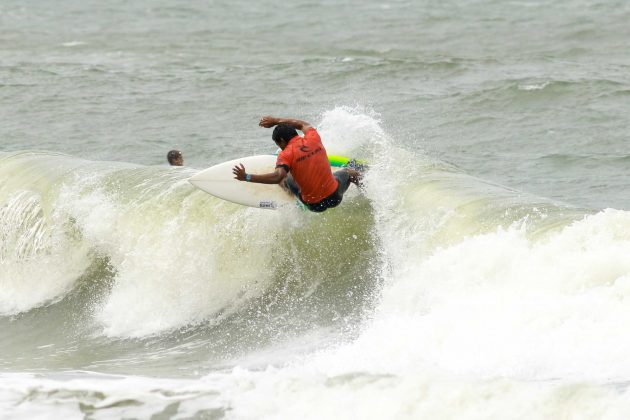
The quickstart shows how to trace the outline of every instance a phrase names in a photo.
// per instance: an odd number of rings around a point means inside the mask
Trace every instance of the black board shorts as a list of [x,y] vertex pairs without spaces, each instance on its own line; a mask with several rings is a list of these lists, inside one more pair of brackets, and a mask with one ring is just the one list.
[[302,200],[299,188],[290,174],[285,181],[287,186],[291,191],[311,212],[322,212],[329,208],[337,207],[341,203],[344,194],[347,190],[350,184],[349,173],[347,169],[343,169],[335,172],[333,175],[338,181],[338,186],[335,192],[317,203],[307,203]]

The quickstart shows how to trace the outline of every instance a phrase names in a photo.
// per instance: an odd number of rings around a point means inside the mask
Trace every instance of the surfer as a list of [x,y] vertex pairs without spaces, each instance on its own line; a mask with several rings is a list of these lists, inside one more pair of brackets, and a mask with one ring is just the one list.
[[[312,212],[322,212],[329,208],[336,207],[341,201],[351,182],[359,185],[361,173],[351,168],[347,168],[331,173],[328,157],[318,132],[307,122],[295,119],[277,118],[270,116],[261,117],[259,126],[266,128],[275,127],[272,138],[281,151],[278,155],[275,171],[267,174],[247,174],[245,168],[242,164],[235,166],[232,171],[236,179],[240,181],[268,184],[281,184],[295,195]],[[296,130],[301,130],[304,136],[299,136]]]
[[183,157],[181,151],[177,150],[170,150],[167,155],[167,159],[170,165],[173,166],[183,166]]

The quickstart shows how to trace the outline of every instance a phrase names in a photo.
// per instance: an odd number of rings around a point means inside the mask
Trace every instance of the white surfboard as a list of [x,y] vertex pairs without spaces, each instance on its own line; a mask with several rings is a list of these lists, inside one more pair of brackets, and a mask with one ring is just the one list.
[[[296,204],[301,205],[297,198],[276,184],[262,184],[239,181],[235,179],[231,169],[238,164],[243,164],[247,172],[251,174],[261,174],[274,172],[277,155],[257,155],[236,159],[216,165],[204,170],[189,178],[190,183],[204,191],[224,200],[247,206],[266,209],[275,209],[290,204]],[[337,155],[328,155],[331,171],[348,166],[352,160],[355,169],[362,171],[367,168],[367,161],[357,160]]]
[[243,164],[248,174],[260,174],[274,172],[277,156],[273,155],[258,155],[233,160],[216,165],[204,170],[189,178],[190,183],[204,191],[224,200],[247,206],[268,209],[276,209],[282,206],[295,203],[297,199],[277,184],[266,184],[252,183],[235,180],[231,169],[238,164]]

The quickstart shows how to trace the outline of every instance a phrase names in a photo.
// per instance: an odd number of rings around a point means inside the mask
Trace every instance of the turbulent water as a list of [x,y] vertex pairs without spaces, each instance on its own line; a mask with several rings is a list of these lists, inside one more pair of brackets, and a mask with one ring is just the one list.
[[[345,1],[184,1],[4,0],[0,9],[0,418],[295,419],[627,419],[630,412],[630,120],[630,3],[619,1]],[[363,192],[352,187],[340,207],[315,215],[292,207],[268,212],[227,203],[193,188],[186,179],[204,167],[241,156],[275,152],[269,130],[257,127],[258,117],[269,114],[304,119],[318,127],[328,151],[369,160]],[[183,151],[185,167],[167,167],[164,156],[173,147]]]

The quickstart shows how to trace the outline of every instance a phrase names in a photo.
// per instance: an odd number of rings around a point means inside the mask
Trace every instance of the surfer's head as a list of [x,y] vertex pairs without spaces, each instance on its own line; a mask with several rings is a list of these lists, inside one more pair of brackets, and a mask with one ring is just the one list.
[[170,150],[167,155],[167,159],[170,165],[175,166],[183,166],[183,158],[182,153],[178,150]]
[[277,146],[284,150],[289,141],[294,137],[298,135],[296,129],[286,124],[278,124],[274,129],[272,137]]

